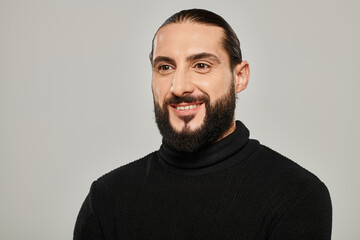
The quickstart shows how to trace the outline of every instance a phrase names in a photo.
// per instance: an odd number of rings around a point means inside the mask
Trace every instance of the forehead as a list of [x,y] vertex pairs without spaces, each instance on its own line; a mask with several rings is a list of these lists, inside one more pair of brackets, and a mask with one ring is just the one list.
[[183,57],[201,52],[208,52],[216,55],[222,58],[226,59],[226,53],[222,45],[222,41],[224,32],[221,27],[189,22],[184,22],[180,23],[172,23],[165,26],[160,29],[154,39],[154,54],[153,58],[160,56],[178,57],[185,56]]

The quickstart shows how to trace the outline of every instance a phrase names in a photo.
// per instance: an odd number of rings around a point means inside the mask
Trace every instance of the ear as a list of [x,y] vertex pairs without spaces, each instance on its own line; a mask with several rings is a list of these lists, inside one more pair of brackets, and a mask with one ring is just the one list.
[[241,63],[237,64],[234,68],[234,73],[235,87],[236,93],[240,93],[242,91],[247,87],[249,79],[250,74],[250,70],[249,65],[247,61],[243,60]]

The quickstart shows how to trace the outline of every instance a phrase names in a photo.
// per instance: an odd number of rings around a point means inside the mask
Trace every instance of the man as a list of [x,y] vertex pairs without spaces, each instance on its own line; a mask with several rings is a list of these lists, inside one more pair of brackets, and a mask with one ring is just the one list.
[[331,239],[332,210],[330,198],[326,186],[315,176],[287,158],[262,145],[258,141],[249,139],[249,130],[239,121],[235,121],[234,116],[236,94],[245,89],[249,79],[249,64],[242,60],[239,40],[227,22],[219,16],[206,10],[193,9],[179,12],[170,17],[159,29],[153,38],[153,47],[150,58],[153,69],[152,84],[156,121],[163,138],[163,143],[158,151],[152,153],[143,158],[114,170],[95,181],[80,211],[74,231],[74,239],[253,239]]

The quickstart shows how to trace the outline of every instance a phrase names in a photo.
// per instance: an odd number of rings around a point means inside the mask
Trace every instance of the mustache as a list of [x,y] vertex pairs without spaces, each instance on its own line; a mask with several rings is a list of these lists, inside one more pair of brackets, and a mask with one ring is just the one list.
[[185,95],[181,97],[174,95],[166,100],[164,103],[165,105],[172,104],[188,103],[197,102],[203,102],[208,103],[210,99],[209,98],[207,95],[204,94],[199,96]]

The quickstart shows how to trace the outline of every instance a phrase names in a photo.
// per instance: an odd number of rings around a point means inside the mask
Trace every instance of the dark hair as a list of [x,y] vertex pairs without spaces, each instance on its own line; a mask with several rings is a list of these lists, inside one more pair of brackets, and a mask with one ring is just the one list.
[[159,28],[155,34],[152,41],[152,49],[149,56],[152,64],[153,53],[154,39],[158,31],[163,27],[169,24],[176,23],[186,22],[186,21],[208,25],[216,26],[221,27],[224,31],[224,36],[222,42],[224,48],[228,54],[230,63],[231,71],[235,66],[235,65],[242,62],[242,56],[240,48],[240,43],[238,38],[236,34],[228,23],[220,16],[214,13],[207,10],[201,9],[191,9],[187,10],[183,10],[173,15],[164,22]]

